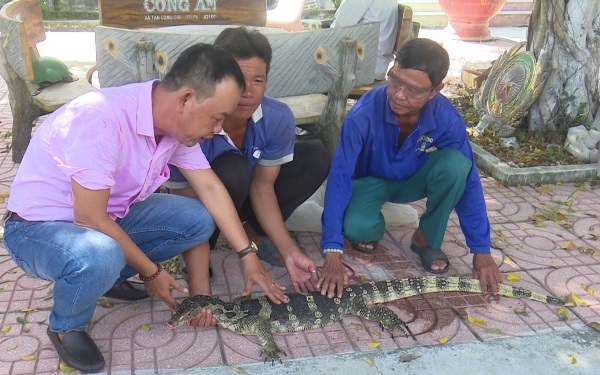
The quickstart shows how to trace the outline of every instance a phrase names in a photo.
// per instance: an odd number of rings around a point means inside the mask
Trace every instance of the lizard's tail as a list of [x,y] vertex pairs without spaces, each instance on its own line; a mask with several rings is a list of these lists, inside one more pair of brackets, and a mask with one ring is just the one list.
[[[363,293],[363,297],[367,303],[382,303],[389,302],[415,295],[439,292],[461,292],[482,293],[482,291],[479,280],[465,277],[443,277],[427,276],[425,277],[399,279],[361,284],[361,289],[365,290],[369,293]],[[498,294],[502,296],[514,298],[523,298],[559,306],[564,306],[565,302],[557,298],[539,293],[526,289],[504,284],[498,284]]]

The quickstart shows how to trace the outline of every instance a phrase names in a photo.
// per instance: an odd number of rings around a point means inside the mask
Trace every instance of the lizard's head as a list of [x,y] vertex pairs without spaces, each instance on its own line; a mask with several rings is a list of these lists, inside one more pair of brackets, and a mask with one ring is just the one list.
[[217,298],[211,296],[200,295],[191,297],[185,299],[179,304],[170,320],[168,322],[168,328],[175,328],[191,321],[199,314],[202,308],[208,308],[210,309],[217,304],[222,304],[222,302]]

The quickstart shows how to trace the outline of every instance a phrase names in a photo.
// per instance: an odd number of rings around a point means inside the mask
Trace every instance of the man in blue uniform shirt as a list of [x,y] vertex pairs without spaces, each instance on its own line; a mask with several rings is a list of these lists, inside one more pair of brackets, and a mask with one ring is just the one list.
[[473,254],[473,274],[481,281],[482,287],[489,283],[494,294],[502,277],[490,253],[490,227],[481,183],[467,135],[464,120],[451,103],[440,92],[449,67],[449,55],[440,45],[429,39],[417,38],[406,43],[398,53],[394,65],[388,73],[388,84],[373,89],[361,98],[345,118],[329,174],[322,219],[323,232],[321,244],[324,253],[325,263],[317,286],[324,294],[341,296],[343,287],[348,281],[341,259],[345,236],[359,252],[373,253],[384,233],[385,224],[381,209],[384,202],[405,203],[427,198],[426,209],[412,238],[411,249],[419,255],[423,267],[429,272],[438,274],[447,272],[451,264],[441,248],[450,213],[455,209],[468,246]]
[[[231,196],[250,239],[258,244],[258,257],[273,265],[286,266],[296,292],[315,291],[317,280],[315,263],[302,252],[287,230],[284,223],[296,208],[311,196],[324,181],[328,173],[331,156],[326,147],[316,139],[296,140],[295,119],[290,108],[282,102],[264,95],[272,56],[272,51],[268,39],[258,31],[241,27],[226,29],[217,36],[214,45],[231,53],[239,64],[247,84],[236,110],[224,120],[222,132],[200,144],[212,168],[222,181]],[[173,193],[190,196],[194,194],[177,168],[171,168],[171,178],[167,185]],[[213,248],[219,234],[217,229],[209,242]]]

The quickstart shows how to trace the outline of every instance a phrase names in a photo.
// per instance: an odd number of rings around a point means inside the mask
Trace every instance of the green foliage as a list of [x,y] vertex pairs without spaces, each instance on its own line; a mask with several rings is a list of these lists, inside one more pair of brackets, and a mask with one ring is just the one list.
[[589,108],[589,103],[585,102],[582,102],[577,105],[577,112],[574,117],[565,115],[565,110],[569,107],[573,106],[576,98],[574,95],[565,91],[561,93],[560,100],[560,107],[561,109],[559,115],[557,116],[558,122],[564,124],[564,128],[569,128],[574,126],[583,125],[589,130],[591,125],[588,120],[590,115]]
[[335,7],[337,9],[340,5],[342,1],[343,0],[331,0]]
[[42,16],[44,20],[99,20],[99,14],[96,9],[78,10],[72,8],[69,0],[40,0],[42,11]]

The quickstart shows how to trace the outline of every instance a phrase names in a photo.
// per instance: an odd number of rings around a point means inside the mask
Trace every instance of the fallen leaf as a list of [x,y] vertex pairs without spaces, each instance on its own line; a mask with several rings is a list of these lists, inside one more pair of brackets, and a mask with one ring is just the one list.
[[367,358],[368,359],[364,359],[365,362],[371,366],[374,366],[374,364],[372,360]]
[[151,329],[150,326],[143,324],[141,326],[141,330],[145,332],[151,331],[149,330]]
[[567,302],[571,302],[572,303],[576,306],[588,306],[592,304],[591,302],[583,300],[572,292],[571,292],[567,298],[566,297]]
[[561,321],[567,321],[568,319],[568,312],[567,308],[563,306],[558,309],[557,313]]
[[231,366],[231,368],[234,372],[242,374],[246,373],[245,369],[241,367],[233,366]]
[[25,356],[21,357],[21,360],[26,361],[30,361],[34,359],[35,359],[35,355],[27,355],[29,356]]
[[561,248],[565,250],[574,250],[578,247],[571,241],[566,241],[565,243],[561,244]]
[[582,252],[587,255],[594,256],[600,256],[600,252],[590,248],[587,248],[582,251]]
[[446,344],[449,340],[449,338],[444,336],[444,337],[439,338],[439,342],[442,344]]
[[66,364],[61,361],[59,365],[59,370],[63,372],[64,373],[68,373],[75,372],[76,370],[75,368],[71,367],[70,366]]
[[5,282],[0,285],[0,291],[3,291],[8,290],[9,286],[9,283],[7,282]]
[[371,348],[376,348],[380,347],[381,343],[382,342],[373,341],[369,341],[368,343],[367,341],[367,346]]
[[11,351],[17,348],[19,346],[16,344],[12,346],[6,348],[6,351]]
[[27,322],[26,318],[20,317],[16,317],[16,322],[23,325],[27,323]]
[[514,312],[519,315],[526,316],[524,317],[529,317],[529,315],[525,307],[518,307],[514,309]]
[[473,315],[468,314],[468,321],[474,325],[482,327],[485,326],[487,326],[487,322],[485,319],[481,318],[477,318],[472,316]]
[[496,334],[503,334],[503,331],[501,329],[497,328],[490,328],[487,330],[489,333]]
[[506,263],[514,267],[516,267],[517,266],[515,262],[513,261],[511,257],[507,256],[505,258],[505,263]]
[[594,329],[599,332],[600,332],[600,322],[593,321],[595,322],[591,322],[587,324],[590,327]]
[[577,362],[577,360],[575,355],[574,353],[570,355],[570,363],[572,364],[576,364]]
[[510,282],[517,282],[521,280],[521,279],[520,275],[513,273],[507,275],[507,280]]
[[11,331],[12,327],[13,326],[7,325],[2,327],[2,331],[3,333],[7,333]]
[[19,310],[23,313],[28,313],[38,311],[38,309],[36,308],[27,308]]
[[592,288],[591,286],[586,289],[586,290],[589,295],[594,296],[595,291],[593,287]]

